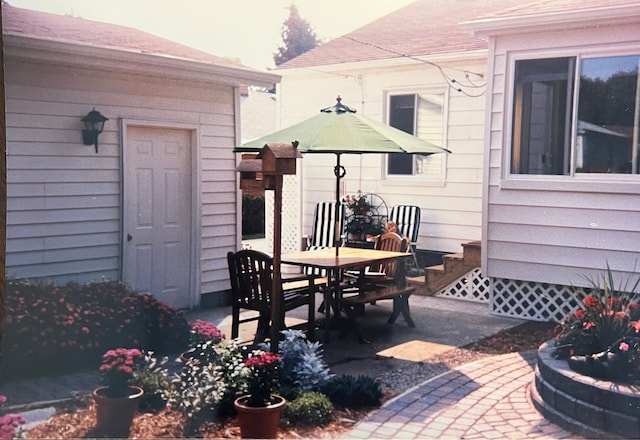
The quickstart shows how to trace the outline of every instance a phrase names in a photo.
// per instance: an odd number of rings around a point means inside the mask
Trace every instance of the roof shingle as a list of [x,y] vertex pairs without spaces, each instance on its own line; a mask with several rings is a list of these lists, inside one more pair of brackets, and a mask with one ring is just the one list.
[[463,30],[460,23],[480,18],[501,17],[514,17],[557,12],[603,8],[621,4],[638,4],[638,0],[541,0],[529,2],[518,0],[418,0],[413,3],[341,37],[336,38],[281,65],[277,69],[301,68],[324,65],[389,59],[404,56],[424,56],[456,53],[487,49],[486,39],[474,36],[470,31]]
[[38,11],[14,7],[5,3],[2,6],[2,18],[3,34],[35,38],[45,40],[70,43],[133,52],[155,55],[169,58],[177,58],[209,64],[217,66],[254,71],[255,70],[231,59],[218,56],[202,51],[129,27],[94,21],[72,16],[54,14]]

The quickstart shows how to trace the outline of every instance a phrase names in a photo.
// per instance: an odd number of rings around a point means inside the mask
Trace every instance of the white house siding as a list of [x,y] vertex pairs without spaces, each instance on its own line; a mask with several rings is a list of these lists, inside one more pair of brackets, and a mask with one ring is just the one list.
[[[196,128],[198,135],[193,153],[199,158],[198,168],[193,174],[201,179],[193,185],[200,203],[193,214],[194,218],[201,215],[194,245],[200,270],[195,284],[199,293],[216,292],[229,289],[225,253],[237,247],[235,155],[231,152],[236,139],[234,89],[191,81],[163,80],[150,76],[138,76],[19,62],[9,59],[5,63],[8,165],[7,210],[7,274],[11,277],[47,278],[60,282],[116,279],[120,278],[121,208],[121,173],[120,118],[176,127]],[[109,119],[99,140],[99,154],[81,142],[82,117],[94,107]]]
[[[353,194],[359,190],[380,194],[389,207],[400,204],[414,204],[420,206],[422,213],[418,249],[448,252],[461,252],[461,243],[481,238],[481,211],[484,120],[485,96],[472,98],[449,89],[435,67],[419,62],[396,61],[396,65],[372,66],[365,63],[336,66],[319,66],[312,69],[294,69],[278,71],[283,77],[279,85],[280,127],[286,127],[316,114],[320,109],[334,105],[336,96],[340,94],[343,103],[374,119],[386,122],[385,92],[408,93],[422,92],[445,93],[445,147],[454,152],[445,158],[446,168],[443,180],[429,181],[415,177],[399,178],[384,178],[384,155],[343,154],[340,160],[346,169],[341,194]],[[335,199],[335,178],[333,170],[337,158],[334,154],[305,154],[302,160],[303,200],[302,232],[307,235],[311,229],[314,205],[318,202]],[[437,62],[447,69],[464,69],[485,74],[485,60],[482,55],[474,60],[462,62]],[[458,70],[448,70],[454,76],[461,74]]]
[[[582,177],[556,176],[509,176],[507,157],[510,146],[510,113],[512,94],[512,58],[517,55],[543,53],[547,56],[575,55],[577,50],[606,55],[616,48],[631,48],[636,54],[640,52],[640,24],[608,26],[602,21],[598,27],[538,32],[520,30],[515,34],[502,35],[490,39],[490,54],[493,67],[492,85],[489,89],[491,99],[487,105],[487,154],[483,255],[482,261],[483,273],[505,289],[493,294],[501,297],[500,303],[513,301],[520,307],[524,301],[534,305],[522,307],[520,316],[530,316],[537,319],[545,318],[537,312],[547,305],[537,302],[542,295],[550,298],[549,292],[558,294],[571,285],[584,286],[609,264],[621,281],[628,280],[633,272],[638,272],[640,261],[640,176],[611,176],[595,175]],[[518,299],[506,298],[513,290],[507,280],[516,280]],[[561,319],[567,310],[552,310],[551,317]],[[514,308],[501,310],[507,314],[516,314]],[[528,293],[522,293],[521,286],[526,286]]]

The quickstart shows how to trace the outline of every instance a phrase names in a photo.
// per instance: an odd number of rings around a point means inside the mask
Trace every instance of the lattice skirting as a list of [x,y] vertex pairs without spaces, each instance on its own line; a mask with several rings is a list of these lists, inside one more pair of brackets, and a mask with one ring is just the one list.
[[480,269],[478,268],[471,271],[437,293],[436,296],[467,300],[475,302],[488,303],[490,302],[490,279],[482,277]]
[[581,305],[571,286],[536,283],[517,280],[486,278],[481,275],[480,269],[474,269],[436,294],[436,296],[467,300],[489,304],[489,312],[499,315],[537,321],[551,321],[560,322],[568,315],[576,310]]
[[569,286],[529,282],[517,280],[501,279],[493,278],[492,283],[492,292],[490,304],[491,311],[496,314],[538,321],[553,321],[560,322],[569,314],[574,312],[580,305],[573,288]]

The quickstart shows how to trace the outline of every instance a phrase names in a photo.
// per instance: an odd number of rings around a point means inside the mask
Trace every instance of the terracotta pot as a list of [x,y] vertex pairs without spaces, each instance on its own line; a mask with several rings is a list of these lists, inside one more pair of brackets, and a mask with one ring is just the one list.
[[251,407],[244,405],[250,396],[241,396],[234,401],[234,405],[238,415],[238,421],[240,428],[242,438],[266,439],[273,439],[277,438],[279,427],[281,413],[287,401],[283,397],[276,395],[272,395],[272,401],[276,402],[264,407]]
[[93,395],[96,411],[96,429],[100,434],[108,437],[127,438],[129,435],[134,416],[137,410],[138,404],[144,393],[142,388],[135,386],[129,386],[130,394],[125,397],[106,397],[104,393],[107,387],[103,386],[95,389]]

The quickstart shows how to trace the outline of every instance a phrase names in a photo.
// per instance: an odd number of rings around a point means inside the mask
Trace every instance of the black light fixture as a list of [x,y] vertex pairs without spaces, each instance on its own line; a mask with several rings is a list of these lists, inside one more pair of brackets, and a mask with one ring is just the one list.
[[95,150],[98,154],[98,136],[103,132],[104,124],[108,119],[100,113],[94,109],[87,114],[82,120],[85,125],[85,129],[82,130],[83,140],[84,145],[95,145]]

